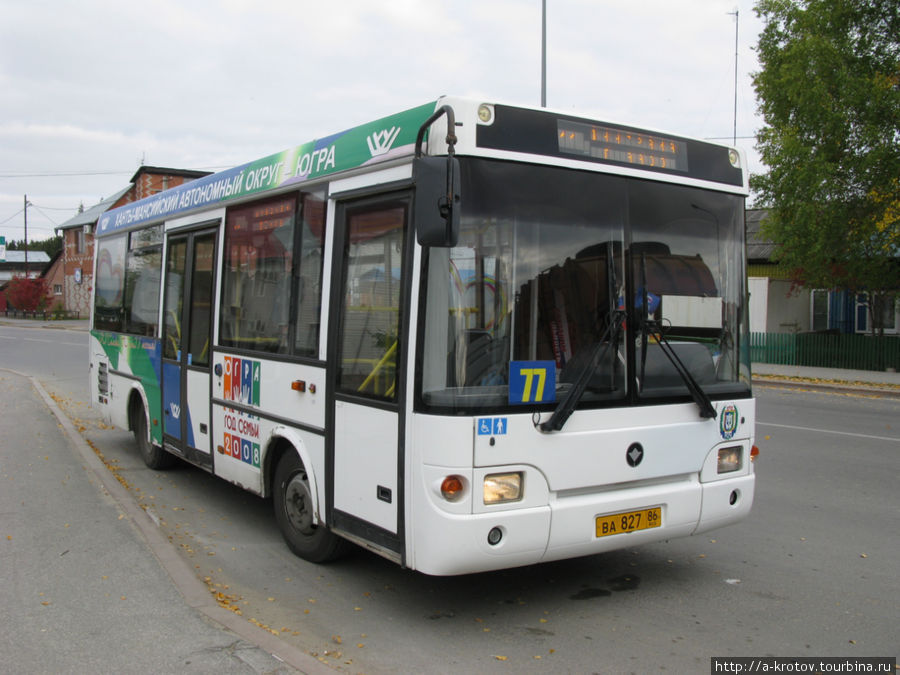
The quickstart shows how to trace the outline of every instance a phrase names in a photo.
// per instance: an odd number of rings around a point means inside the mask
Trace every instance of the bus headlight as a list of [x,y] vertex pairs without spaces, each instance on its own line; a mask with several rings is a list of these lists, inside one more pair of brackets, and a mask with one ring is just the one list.
[[742,448],[738,446],[721,448],[718,451],[717,473],[720,474],[738,471],[741,467],[741,452]]
[[514,473],[493,474],[485,476],[483,486],[483,500],[485,505],[489,505],[510,502],[519,501],[522,497],[522,472],[512,472]]

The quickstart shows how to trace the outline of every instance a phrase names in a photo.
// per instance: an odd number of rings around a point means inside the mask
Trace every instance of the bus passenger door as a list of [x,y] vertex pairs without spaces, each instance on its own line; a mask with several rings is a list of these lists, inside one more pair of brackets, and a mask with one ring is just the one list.
[[163,406],[163,435],[165,448],[200,466],[211,469],[210,398],[210,353],[212,330],[212,304],[215,282],[216,229],[204,229],[181,234],[169,235],[166,250],[164,317],[162,402]]
[[334,264],[329,338],[330,418],[328,425],[328,511],[332,528],[353,539],[361,540],[388,557],[402,563],[402,512],[403,414],[405,394],[403,365],[407,349],[402,338],[409,330],[403,306],[408,293],[407,234],[409,199],[406,193],[341,203],[336,211]]

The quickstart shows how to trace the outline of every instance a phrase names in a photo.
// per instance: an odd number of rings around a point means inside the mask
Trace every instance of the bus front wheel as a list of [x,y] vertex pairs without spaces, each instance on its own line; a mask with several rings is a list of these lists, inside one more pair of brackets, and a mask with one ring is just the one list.
[[334,534],[325,525],[313,523],[314,504],[306,471],[295,451],[289,450],[279,459],[274,476],[273,500],[276,520],[287,545],[296,555],[310,562],[321,563],[336,559],[345,551],[346,541]]

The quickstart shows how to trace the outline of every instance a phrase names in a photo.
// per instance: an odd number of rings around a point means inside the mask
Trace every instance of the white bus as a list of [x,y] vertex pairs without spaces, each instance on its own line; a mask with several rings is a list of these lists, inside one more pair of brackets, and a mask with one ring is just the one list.
[[744,233],[745,159],[733,148],[558,112],[450,97],[209,176],[105,213],[98,223],[90,357],[92,397],[110,423],[132,430],[146,465],[163,469],[177,457],[273,501],[276,521],[289,547],[306,561],[323,562],[338,556],[350,541],[426,574],[450,575],[532,564],[704,532],[746,518],[753,502],[755,405],[750,386]]

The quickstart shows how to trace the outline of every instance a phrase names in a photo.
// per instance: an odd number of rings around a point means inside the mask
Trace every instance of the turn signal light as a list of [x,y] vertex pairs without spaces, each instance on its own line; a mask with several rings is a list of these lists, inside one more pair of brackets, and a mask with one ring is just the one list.
[[444,478],[441,484],[441,494],[446,500],[451,502],[459,500],[463,496],[464,486],[463,478],[455,474]]
[[760,452],[759,448],[755,445],[753,445],[750,452],[750,456],[751,462],[755,461]]

